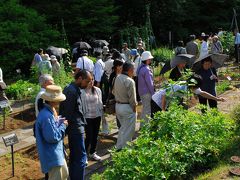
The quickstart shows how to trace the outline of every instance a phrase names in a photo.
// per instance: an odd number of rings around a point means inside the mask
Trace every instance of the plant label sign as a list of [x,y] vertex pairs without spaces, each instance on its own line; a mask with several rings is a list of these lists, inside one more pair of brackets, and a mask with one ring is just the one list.
[[0,106],[1,108],[5,108],[9,106],[8,101],[4,100],[5,101],[0,101]]
[[6,147],[11,146],[19,142],[19,141],[16,134],[10,134],[10,135],[3,137],[2,138]]

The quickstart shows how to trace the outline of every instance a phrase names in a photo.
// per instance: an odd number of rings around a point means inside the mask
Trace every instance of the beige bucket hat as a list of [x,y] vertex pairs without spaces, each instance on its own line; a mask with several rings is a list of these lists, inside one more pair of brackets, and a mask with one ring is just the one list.
[[62,92],[62,88],[60,86],[54,85],[50,85],[46,87],[46,90],[41,96],[42,99],[47,101],[54,102],[60,102],[65,100],[66,98],[66,97]]

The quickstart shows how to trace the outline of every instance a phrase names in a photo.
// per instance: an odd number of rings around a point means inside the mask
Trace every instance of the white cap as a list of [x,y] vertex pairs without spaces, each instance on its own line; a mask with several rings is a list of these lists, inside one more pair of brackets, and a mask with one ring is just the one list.
[[153,59],[155,57],[152,56],[150,51],[144,51],[141,56],[142,61],[145,61],[149,59]]

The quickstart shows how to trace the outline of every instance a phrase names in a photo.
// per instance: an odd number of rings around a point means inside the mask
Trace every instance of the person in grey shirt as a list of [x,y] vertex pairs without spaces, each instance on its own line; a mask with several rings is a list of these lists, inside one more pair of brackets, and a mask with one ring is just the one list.
[[195,35],[190,35],[190,41],[186,44],[186,48],[187,54],[190,54],[196,56],[198,55],[199,51],[197,42],[195,42],[195,37],[196,39]]

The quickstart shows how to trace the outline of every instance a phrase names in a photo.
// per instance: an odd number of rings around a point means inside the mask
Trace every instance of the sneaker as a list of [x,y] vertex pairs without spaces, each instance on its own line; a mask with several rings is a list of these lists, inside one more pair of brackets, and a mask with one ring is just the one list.
[[101,161],[103,159],[95,153],[92,154],[90,154],[89,157],[94,160],[97,161]]

